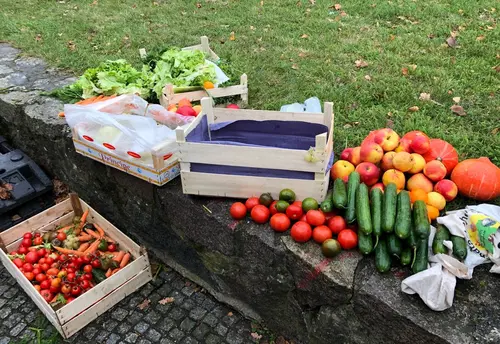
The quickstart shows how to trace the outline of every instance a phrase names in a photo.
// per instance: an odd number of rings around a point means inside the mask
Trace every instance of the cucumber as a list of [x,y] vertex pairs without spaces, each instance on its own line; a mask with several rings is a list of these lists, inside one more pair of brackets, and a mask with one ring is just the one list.
[[355,203],[356,211],[356,216],[358,224],[358,229],[362,232],[367,235],[372,233],[372,224],[370,210],[369,198],[369,194],[368,187],[363,183],[358,186],[356,193],[356,199]]
[[461,237],[457,236],[451,235],[451,240],[453,244],[453,255],[454,255],[461,260],[464,260],[467,256],[467,245],[465,239]]
[[444,225],[438,224],[436,229],[436,233],[434,237],[432,247],[434,255],[435,254],[440,254],[438,253],[446,254],[448,253],[448,249],[443,245],[443,241],[446,240],[450,240],[450,234],[448,230]]
[[378,238],[382,233],[382,229],[381,225],[382,219],[382,199],[383,195],[381,190],[378,188],[373,188],[370,193],[371,209],[371,213],[373,234]]
[[334,211],[333,210],[333,203],[332,198],[333,192],[331,189],[327,194],[325,200],[321,203],[320,207],[322,211],[326,213]]
[[429,237],[430,231],[430,225],[426,205],[423,200],[418,200],[414,202],[413,209],[413,216],[414,228],[417,238],[421,239],[425,239]]
[[358,234],[358,244],[359,250],[362,254],[366,255],[370,254],[373,250],[373,244],[372,235],[370,234],[365,234],[361,231],[359,231]]
[[397,206],[397,188],[395,183],[389,183],[385,188],[383,205],[382,216],[382,230],[388,233],[393,232],[396,216]]
[[387,244],[388,250],[390,255],[394,255],[395,256],[400,257],[402,252],[402,243],[400,239],[394,234],[393,233],[387,236]]
[[406,240],[409,246],[414,249],[415,248],[417,247],[418,241],[415,232],[413,228],[410,228],[410,232],[408,237]]
[[347,193],[346,186],[342,179],[341,178],[337,178],[334,182],[332,199],[333,203],[333,206],[338,209],[345,209],[347,205]]
[[353,171],[349,176],[347,187],[347,209],[345,214],[345,218],[348,223],[353,223],[356,219],[356,209],[355,205],[356,199],[356,193],[357,189],[360,184],[360,177],[359,172]]
[[412,268],[413,273],[417,273],[426,270],[428,265],[428,238],[424,238],[426,239],[421,239],[418,241],[414,262]]
[[395,233],[400,239],[404,239],[408,238],[410,234],[411,224],[411,206],[410,197],[408,191],[401,190],[397,197],[397,212],[395,225],[394,229]]
[[100,269],[93,269],[92,272],[93,278],[96,282],[97,284],[103,281],[107,278],[104,271]]
[[404,266],[410,265],[412,261],[412,249],[408,247],[404,249],[403,248],[400,259],[401,264]]
[[382,273],[389,271],[391,267],[391,258],[388,251],[386,242],[384,239],[380,239],[378,244],[376,248],[375,249],[375,264],[378,271]]

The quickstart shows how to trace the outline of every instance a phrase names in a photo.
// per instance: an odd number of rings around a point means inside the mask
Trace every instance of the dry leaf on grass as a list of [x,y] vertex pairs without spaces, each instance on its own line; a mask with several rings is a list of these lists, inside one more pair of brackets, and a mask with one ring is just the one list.
[[342,8],[341,4],[338,4],[338,3],[334,5],[335,10],[337,10],[337,11],[341,9]]
[[171,303],[175,301],[176,300],[172,297],[167,297],[163,299],[158,301],[159,304],[163,305]]
[[466,116],[466,112],[464,110],[462,106],[456,105],[452,105],[450,108],[452,112],[459,116]]
[[196,7],[199,8],[203,7],[202,6],[201,3],[197,2],[199,3],[196,3]]
[[317,0],[309,0],[309,2],[311,5],[315,5],[316,1]]
[[431,95],[428,93],[421,93],[419,97],[419,100],[426,101],[430,101],[431,99]]
[[371,76],[369,75],[365,75],[364,78],[365,80],[370,81],[372,80]]
[[40,41],[42,40],[42,35],[40,34],[38,34],[35,36],[35,40],[39,42]]
[[387,119],[386,122],[386,128],[392,128],[390,129],[394,128],[394,123],[391,119]]
[[412,64],[408,66],[411,67],[412,70],[415,71],[417,67],[417,66],[418,65]]
[[395,35],[391,34],[389,38],[390,41],[394,41],[396,37]]
[[235,34],[234,31],[232,32],[231,33],[229,37],[229,40],[232,41],[233,41],[237,38],[235,38]]
[[362,60],[356,60],[355,63],[356,68],[364,68],[368,66],[368,63],[366,61]]
[[459,103],[461,99],[460,97],[453,97],[452,99],[455,103]]
[[499,65],[492,67],[493,71],[494,69],[495,71],[500,73],[500,65]]
[[76,48],[76,44],[72,41],[68,41],[67,44],[68,49],[72,51],[74,51]]
[[144,301],[140,303],[137,307],[141,310],[143,310],[149,306],[151,302],[149,299],[144,299],[146,300],[142,300]]
[[298,70],[299,68],[297,64],[295,63],[293,64],[292,64],[291,68],[295,70]]
[[419,111],[419,107],[417,106],[413,106],[408,109],[410,112],[415,112]]
[[499,133],[500,131],[500,127],[496,127],[498,128],[494,128],[491,132],[492,135],[495,135]]
[[407,67],[403,67],[402,69],[401,67],[401,71],[404,76],[406,76],[410,73],[409,72]]
[[303,34],[300,38],[304,39],[309,37],[307,34]]
[[486,37],[483,35],[481,35],[477,37],[476,40],[477,41],[483,41]]
[[456,36],[453,35],[453,32],[451,37],[450,35],[450,37],[446,39],[446,42],[449,47],[453,48],[457,46],[457,43]]

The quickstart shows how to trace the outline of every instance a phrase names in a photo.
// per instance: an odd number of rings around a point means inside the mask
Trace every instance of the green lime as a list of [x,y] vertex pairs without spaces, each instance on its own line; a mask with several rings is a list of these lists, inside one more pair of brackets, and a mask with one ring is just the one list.
[[340,253],[341,251],[341,246],[337,240],[333,239],[328,239],[323,242],[322,247],[322,253],[327,257],[333,257]]
[[282,189],[279,195],[279,200],[281,200],[285,201],[289,203],[293,203],[295,201],[296,197],[295,192],[290,189]]
[[305,199],[302,202],[302,207],[305,213],[310,210],[317,210],[319,207],[319,205],[317,201],[313,198],[310,197]]
[[289,203],[283,200],[279,200],[275,205],[276,210],[280,213],[285,213],[287,208],[288,208],[289,204]]
[[270,193],[262,193],[259,199],[259,203],[264,206],[269,207],[273,201],[273,198]]

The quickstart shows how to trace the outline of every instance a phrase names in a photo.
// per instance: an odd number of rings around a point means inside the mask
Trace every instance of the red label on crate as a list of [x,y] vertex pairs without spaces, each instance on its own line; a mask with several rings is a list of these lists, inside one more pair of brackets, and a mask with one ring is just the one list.
[[140,159],[141,157],[142,156],[137,153],[130,151],[128,151],[127,154],[134,158]]
[[93,138],[90,137],[86,135],[81,136],[86,140],[92,142],[94,141]]
[[164,155],[163,159],[166,160],[170,158],[173,154],[171,153]]
[[112,145],[108,143],[103,143],[103,146],[111,150],[115,150],[115,147]]

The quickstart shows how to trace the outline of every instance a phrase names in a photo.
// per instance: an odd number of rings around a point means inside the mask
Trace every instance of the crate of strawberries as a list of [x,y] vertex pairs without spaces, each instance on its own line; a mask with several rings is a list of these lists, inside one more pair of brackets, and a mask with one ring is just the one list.
[[72,197],[0,234],[0,258],[6,268],[64,338],[68,338],[127,296],[152,279],[150,264],[145,250],[138,245],[75,195]]

